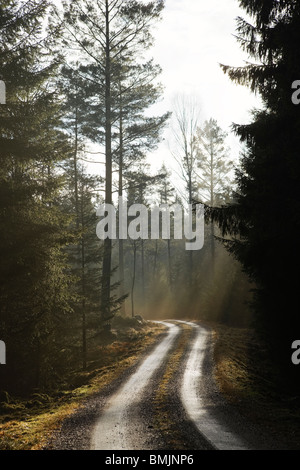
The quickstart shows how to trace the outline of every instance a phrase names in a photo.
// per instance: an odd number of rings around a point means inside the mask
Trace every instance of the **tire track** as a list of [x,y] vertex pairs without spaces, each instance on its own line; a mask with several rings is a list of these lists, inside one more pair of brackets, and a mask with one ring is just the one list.
[[186,411],[181,401],[180,390],[185,364],[190,351],[190,347],[196,335],[195,329],[191,326],[186,324],[182,324],[182,333],[162,370],[156,377],[153,390],[149,390],[144,398],[146,400],[145,405],[151,414],[153,426],[159,436],[159,446],[156,450],[164,449],[177,451],[206,450],[212,450],[213,448],[207,440],[199,431],[187,415]]
[[249,450],[249,447],[244,440],[232,432],[229,425],[216,417],[213,412],[210,406],[206,404],[199,391],[200,385],[204,372],[204,361],[207,349],[209,334],[207,330],[194,323],[182,321],[181,323],[187,324],[196,329],[197,334],[188,357],[183,376],[181,390],[181,400],[189,418],[195,425],[202,435],[205,437],[215,450]]
[[214,380],[213,367],[212,344],[210,330],[193,322],[174,320],[166,320],[158,323],[169,328],[149,354],[138,363],[134,369],[122,378],[103,395],[93,397],[87,404],[68,420],[51,449],[120,450],[242,450],[273,448],[268,443],[265,434],[251,427],[224,399]]
[[[157,346],[151,354],[145,359],[137,370],[121,388],[109,400],[102,414],[97,421],[92,433],[91,446],[91,450],[146,450],[144,431],[140,418],[137,413],[138,405],[142,398],[143,393],[155,371],[161,366],[168,353],[181,330],[179,326],[170,323],[162,322],[157,322],[169,328],[167,335]],[[150,451],[152,446],[149,446]]]

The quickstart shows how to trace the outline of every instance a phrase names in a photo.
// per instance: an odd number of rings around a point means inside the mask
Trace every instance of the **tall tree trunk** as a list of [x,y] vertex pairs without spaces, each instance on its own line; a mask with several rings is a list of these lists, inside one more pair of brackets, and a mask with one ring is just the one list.
[[136,269],[136,241],[133,241],[134,250],[133,267],[133,274],[131,292],[131,312],[133,318],[134,316],[134,289],[135,285]]
[[153,279],[155,279],[157,269],[157,265],[158,249],[158,240],[156,240],[155,243],[154,261],[153,266]]
[[[191,249],[188,253],[189,259],[189,277],[190,287],[192,287],[193,283],[193,252]],[[193,201],[191,200],[193,199],[192,194],[192,173],[190,170],[189,177],[189,185],[188,189],[189,193],[189,204],[192,204]]]
[[[85,264],[84,241],[82,236],[79,246],[78,244],[78,255],[80,259],[81,269],[81,283],[82,301],[81,305],[82,313],[82,366],[85,371],[86,367],[86,323],[85,300]],[[78,108],[76,105],[75,116],[75,128],[74,161],[74,170],[75,202],[76,224],[76,228],[78,232],[79,230],[81,220],[81,227],[83,227],[83,193],[81,196],[81,207],[79,210],[79,200],[78,177]]]
[[142,280],[141,278],[142,284],[142,297],[143,307],[144,305],[146,300],[145,285],[145,252],[144,245],[144,241],[142,238],[141,243],[141,274]]
[[167,240],[168,250],[168,261],[169,279],[169,286],[172,293],[173,288],[172,273],[171,255],[171,244],[170,239]]
[[[119,86],[120,98],[120,128],[119,133],[120,131],[119,146],[119,187],[118,189],[119,197],[123,197],[123,116],[122,114],[123,110],[122,105],[122,94],[121,85]],[[119,280],[120,284],[119,289],[119,293],[120,297],[123,297],[125,293],[124,284],[124,246],[123,239],[119,238]],[[124,300],[121,305],[121,314],[126,317],[126,305]]]
[[[210,199],[211,207],[214,207],[215,200],[214,199],[214,150],[211,141],[211,152],[210,175]],[[212,278],[214,278],[215,270],[215,227],[214,222],[211,222],[211,268]]]
[[[85,370],[87,365],[87,350],[86,327],[86,287],[85,264],[85,245],[84,236],[82,236],[81,245],[81,272],[82,294],[82,360],[83,370]],[[81,226],[84,227],[84,210],[83,206],[84,194],[84,187],[82,187],[81,202]]]
[[[111,69],[110,46],[110,32],[109,9],[108,0],[105,1],[106,26],[105,73],[105,151],[106,159],[105,182],[105,204],[112,204],[112,150],[111,107]],[[102,272],[101,312],[101,321],[109,327],[109,320],[111,319],[110,308],[111,271],[112,240],[108,237],[104,241],[103,265]]]
[[74,147],[75,145],[74,152],[74,171],[75,201],[76,224],[76,229],[79,230],[79,206],[78,185],[78,168],[77,164],[78,152],[78,109],[76,105],[75,116],[75,142]]

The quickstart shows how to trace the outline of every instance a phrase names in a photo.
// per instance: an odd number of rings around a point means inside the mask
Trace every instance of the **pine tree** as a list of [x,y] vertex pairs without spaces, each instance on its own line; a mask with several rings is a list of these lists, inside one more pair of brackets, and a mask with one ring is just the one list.
[[[113,2],[103,0],[94,5],[86,0],[75,0],[71,5],[65,4],[65,20],[69,35],[73,42],[80,48],[89,71],[93,70],[92,80],[101,87],[95,96],[94,116],[98,119],[90,124],[92,129],[102,128],[98,135],[98,144],[102,146],[105,156],[105,204],[112,204],[113,172],[113,139],[116,125],[120,123],[120,100],[116,100],[116,91],[120,89],[120,68],[128,57],[135,57],[136,61],[145,50],[150,47],[152,38],[150,32],[153,22],[158,20],[164,5],[162,0],[146,4],[135,0],[125,1],[117,0]],[[101,319],[104,324],[108,323],[112,317],[110,309],[111,275],[112,269],[111,261],[112,251],[112,244],[110,238],[106,238],[104,244],[102,279]],[[124,94],[119,93],[119,98]]]
[[219,126],[216,120],[211,119],[204,122],[203,126],[198,128],[196,134],[196,143],[198,162],[198,170],[197,174],[199,182],[199,188],[201,200],[212,206],[220,205],[223,202],[225,202],[229,195],[227,190],[232,184],[234,166],[233,162],[229,157],[229,150],[226,146],[225,140],[227,135]]
[[[227,189],[231,186],[231,180],[234,176],[230,174],[234,168],[233,162],[228,157],[229,150],[225,146],[225,140],[227,135],[219,126],[216,120],[211,119],[204,122],[203,126],[198,128],[195,136],[198,162],[198,169],[197,174],[200,200],[212,207],[214,207],[230,200],[230,190]],[[211,249],[211,266],[212,276],[214,276],[215,256],[215,224],[211,222],[210,227]]]
[[[163,177],[159,182],[157,190],[158,190],[159,199],[160,199],[159,203],[167,205],[170,207],[174,204],[176,204],[177,196],[175,190],[171,183],[170,176],[171,178],[171,172],[169,172],[164,163],[158,173]],[[167,264],[169,287],[172,292],[173,286],[172,260],[171,253],[171,236],[167,241]],[[155,266],[156,264],[156,260],[158,253],[158,242],[156,239],[155,250]]]
[[[122,71],[120,66],[119,85],[116,94],[116,112],[118,115],[119,127],[117,133],[118,143],[114,152],[114,159],[118,167],[119,176],[118,187],[118,193],[119,197],[124,197],[124,188],[126,184],[126,173],[134,171],[135,166],[140,165],[142,161],[146,159],[146,153],[155,149],[161,137],[161,132],[170,115],[167,113],[161,116],[150,117],[145,115],[145,111],[158,100],[162,92],[162,86],[154,84],[155,78],[159,75],[161,71],[160,67],[154,65],[153,60],[141,65],[135,65],[127,59],[122,58],[125,64]],[[124,265],[123,240],[119,238],[119,263],[120,285],[120,296],[124,296]],[[124,316],[126,313],[124,303],[122,309]]]

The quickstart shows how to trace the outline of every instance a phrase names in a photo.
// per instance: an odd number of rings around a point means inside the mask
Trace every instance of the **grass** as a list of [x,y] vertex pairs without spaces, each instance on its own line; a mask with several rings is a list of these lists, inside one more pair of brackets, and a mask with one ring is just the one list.
[[164,328],[154,324],[137,329],[122,327],[115,339],[102,346],[99,346],[94,350],[86,371],[74,371],[69,380],[69,385],[62,390],[51,393],[36,393],[26,399],[10,396],[4,393],[4,400],[0,405],[0,450],[40,450],[44,448],[53,432],[60,427],[63,421],[80,407],[85,399],[98,392],[118,378],[127,369],[135,364],[145,350],[154,343],[158,335],[162,332]]
[[283,447],[295,450],[300,450],[300,415],[299,392],[297,397],[280,390],[272,379],[274,368],[273,364],[268,361],[263,344],[257,339],[251,329],[232,328],[217,324],[213,324],[214,336],[214,356],[216,365],[215,376],[221,390],[228,400],[236,406],[247,419],[263,427],[269,435],[281,443]]
[[171,381],[180,366],[182,357],[185,351],[192,330],[190,326],[182,324],[181,327],[184,330],[174,352],[170,357],[167,363],[164,374],[155,395],[154,402],[155,417],[154,422],[154,427],[158,429],[163,433],[169,449],[179,450],[184,449],[183,445],[181,441],[181,436],[178,430],[178,425],[170,417],[170,413],[168,413],[170,388],[169,389]]
[[[113,382],[127,369],[134,365],[146,349],[153,343],[164,328],[156,324],[138,329],[132,327],[124,328],[124,324],[119,324],[119,334],[112,340],[94,349],[86,371],[75,370],[69,379],[69,385],[63,389],[52,393],[36,393],[24,400],[4,393],[0,405],[0,450],[40,450],[45,446],[53,432],[60,427],[64,419],[76,411],[89,396],[100,391],[108,384]],[[264,350],[251,329],[233,328],[214,323],[209,325],[213,330],[215,367],[216,379],[222,392],[230,402],[236,406],[247,419],[264,427],[270,436],[279,437],[284,445],[295,450],[300,450],[300,414],[299,397],[283,395],[270,379],[272,375],[272,364],[268,363]],[[154,399],[155,418],[154,427],[163,431],[169,446],[173,449],[181,449],[182,445],[176,431],[176,423],[171,420],[168,414],[169,387],[177,371],[190,334],[190,328],[183,325],[184,330],[174,352],[168,362]]]

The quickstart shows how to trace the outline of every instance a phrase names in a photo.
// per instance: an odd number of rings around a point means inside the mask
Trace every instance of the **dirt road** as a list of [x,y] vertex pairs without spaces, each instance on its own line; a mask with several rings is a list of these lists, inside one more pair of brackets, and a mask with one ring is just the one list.
[[222,397],[214,380],[213,368],[212,341],[210,330],[192,322],[170,321],[161,322],[166,326],[166,332],[147,357],[142,360],[131,374],[105,393],[88,400],[85,406],[67,420],[53,442],[50,448],[59,449],[94,450],[214,450],[235,450],[272,449],[273,445],[260,429],[255,429],[240,416]]
[[178,326],[166,323],[164,323],[169,329],[167,336],[160,342],[154,350],[142,363],[138,369],[128,380],[109,400],[103,412],[99,418],[92,433],[91,450],[132,450],[147,449],[147,443],[144,437],[143,427],[138,410],[138,405],[143,401],[143,393],[155,371],[160,367],[171,348],[180,330]]

